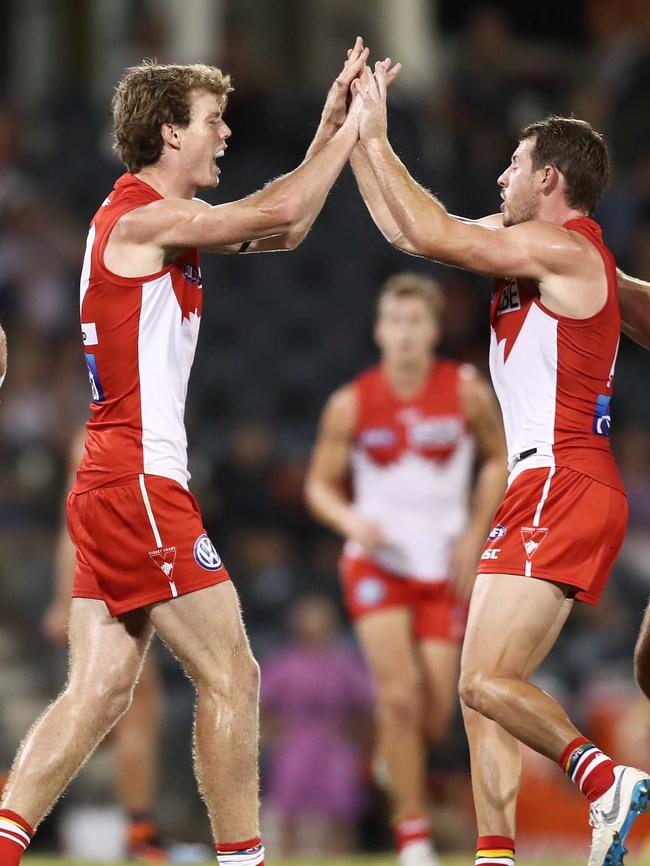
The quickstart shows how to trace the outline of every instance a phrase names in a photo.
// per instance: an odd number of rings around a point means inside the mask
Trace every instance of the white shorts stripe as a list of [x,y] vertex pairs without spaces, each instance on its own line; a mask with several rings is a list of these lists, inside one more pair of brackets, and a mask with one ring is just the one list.
[[545,483],[543,489],[542,494],[533,519],[533,526],[537,528],[540,524],[542,510],[549,493],[551,481],[555,473],[555,466],[551,466]]
[[155,520],[145,484],[144,474],[140,474],[139,479],[140,487],[146,509],[157,547],[160,548],[164,546]]
[[606,755],[602,754],[595,758],[587,769],[581,779],[579,786],[581,791],[583,791],[583,787],[586,780],[592,772],[596,767],[604,762],[608,761],[609,759]]
[[25,850],[27,849],[27,844],[17,837],[9,833],[6,833],[0,830],[0,837],[6,838],[14,842],[19,845]]

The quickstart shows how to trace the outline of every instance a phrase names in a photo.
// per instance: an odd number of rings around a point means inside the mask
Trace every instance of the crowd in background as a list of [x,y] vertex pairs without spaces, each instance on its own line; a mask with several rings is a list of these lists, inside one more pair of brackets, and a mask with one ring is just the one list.
[[[487,368],[489,281],[399,255],[377,234],[347,169],[304,245],[287,255],[203,257],[204,317],[188,400],[187,418],[192,488],[201,505],[207,529],[239,588],[252,644],[268,676],[264,690],[265,738],[264,789],[281,814],[291,799],[277,785],[277,750],[293,731],[329,715],[338,721],[315,734],[316,742],[334,739],[344,764],[360,769],[345,798],[320,805],[366,844],[379,844],[381,805],[368,781],[370,691],[362,669],[356,668],[349,636],[336,617],[338,539],[314,525],[304,509],[301,486],[320,408],[331,391],[375,359],[371,331],[375,292],[389,274],[408,267],[438,276],[448,301],[442,352]],[[35,113],[6,98],[0,103],[0,320],[8,333],[9,365],[0,408],[0,576],[0,767],[15,750],[19,737],[63,680],[64,660],[49,648],[39,625],[52,593],[54,536],[61,517],[71,436],[87,416],[90,395],[79,336],[78,281],[88,223],[122,169],[108,148],[109,105],[96,105],[79,81],[54,90]],[[395,147],[420,182],[435,192],[452,212],[474,217],[498,210],[496,179],[508,162],[520,127],[549,113],[572,113],[592,121],[610,143],[614,175],[597,217],[622,269],[650,279],[650,15],[644,3],[595,0],[581,4],[582,16],[570,46],[551,29],[534,37],[517,32],[502,5],[468,5],[463,25],[437,34],[444,47],[431,88],[415,95],[396,85],[390,97],[389,131]],[[577,609],[541,677],[568,699],[579,722],[609,686],[632,696],[631,661],[635,635],[650,589],[650,356],[623,337],[617,372],[611,436],[630,499],[630,536],[599,610]],[[223,56],[206,58],[232,72],[235,86],[225,117],[233,131],[219,188],[206,195],[213,202],[238,198],[298,164],[316,127],[325,88],[297,87],[257,56],[235,17],[225,35]],[[160,806],[177,834],[205,834],[192,785],[188,739],[192,694],[170,657],[164,656],[167,691],[166,743],[184,743],[167,750]],[[467,792],[454,773],[467,778],[462,732],[457,724],[456,745],[431,769],[434,790],[446,789],[446,801],[466,804]],[[164,20],[134,21],[132,53],[166,59]],[[111,799],[100,761],[83,773],[69,798]],[[322,681],[321,699],[300,689],[294,702],[281,682],[294,665],[306,682]],[[312,634],[294,605],[306,596],[319,598],[323,620]],[[355,700],[346,702],[333,681],[344,674],[356,677]],[[319,747],[304,744],[314,762]],[[331,57],[332,76],[341,58]]]

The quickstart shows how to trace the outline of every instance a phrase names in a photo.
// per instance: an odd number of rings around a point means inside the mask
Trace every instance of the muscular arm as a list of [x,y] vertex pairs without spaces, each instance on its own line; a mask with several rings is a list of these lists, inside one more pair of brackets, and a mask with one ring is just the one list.
[[305,485],[305,497],[307,505],[318,520],[346,538],[355,538],[369,553],[382,542],[378,528],[357,515],[345,494],[343,488],[349,467],[351,450],[357,415],[357,399],[353,386],[347,386],[332,395],[324,410]]
[[555,312],[581,319],[598,311],[606,300],[607,286],[601,258],[594,246],[581,236],[558,225],[538,220],[503,228],[493,216],[475,223],[450,216],[441,203],[414,180],[392,149],[386,133],[385,74],[381,64],[376,64],[374,77],[365,71],[355,88],[363,101],[360,129],[361,143],[384,202],[398,228],[416,255],[483,274],[501,277],[520,277],[536,280],[545,304]]
[[629,276],[617,269],[620,308],[622,323],[622,331],[645,348],[650,350],[650,282]]
[[241,200],[212,207],[196,200],[162,199],[128,213],[120,219],[112,234],[118,244],[143,246],[171,251],[195,246],[205,251],[224,252],[226,247],[277,236],[285,237],[285,248],[293,248],[296,240],[305,236],[321,209],[326,197],[357,141],[357,130],[353,106],[346,122],[331,140],[316,154],[288,174],[275,180],[263,189]]
[[500,413],[494,396],[488,384],[470,366],[462,370],[461,391],[462,407],[467,424],[474,437],[477,446],[479,466],[473,490],[469,522],[454,554],[455,573],[454,580],[457,590],[466,597],[470,596],[479,558],[489,532],[495,511],[505,492],[507,477],[507,454],[504,433]]
[[350,162],[360,192],[367,208],[374,222],[387,241],[397,248],[407,253],[417,255],[417,250],[407,238],[394,218],[383,197],[381,188],[377,182],[372,167],[362,146],[357,144],[350,158]]

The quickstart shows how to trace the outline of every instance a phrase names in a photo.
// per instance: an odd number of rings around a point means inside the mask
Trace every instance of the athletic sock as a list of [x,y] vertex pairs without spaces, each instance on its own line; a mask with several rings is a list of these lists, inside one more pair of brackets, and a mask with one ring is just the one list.
[[399,820],[394,825],[393,830],[396,847],[398,852],[409,844],[419,841],[431,841],[431,836],[430,827],[428,821],[422,813],[416,813]]
[[565,749],[559,761],[560,767],[585,795],[589,801],[593,802],[602,796],[614,783],[614,771],[615,763],[586,738],[581,736],[573,740]]
[[478,837],[475,864],[478,866],[493,866],[493,864],[498,864],[498,866],[514,866],[515,862],[515,849],[514,840],[508,837],[496,835]]
[[219,866],[264,866],[265,849],[259,836],[255,838],[234,843],[220,842],[216,845],[217,855],[217,859]]
[[33,832],[32,827],[17,813],[4,809],[0,809],[0,863],[4,866],[18,866],[24,852],[30,843]]
[[127,844],[129,849],[136,848],[140,846],[155,844],[159,844],[159,829],[157,824],[150,813],[146,812],[129,812],[127,823]]

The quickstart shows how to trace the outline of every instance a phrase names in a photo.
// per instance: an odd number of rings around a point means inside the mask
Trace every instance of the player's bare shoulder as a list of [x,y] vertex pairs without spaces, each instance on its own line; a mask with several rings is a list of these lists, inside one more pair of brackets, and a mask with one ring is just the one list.
[[321,421],[321,434],[339,438],[351,438],[356,428],[358,413],[358,397],[356,384],[352,382],[344,385],[331,394],[323,411]]

